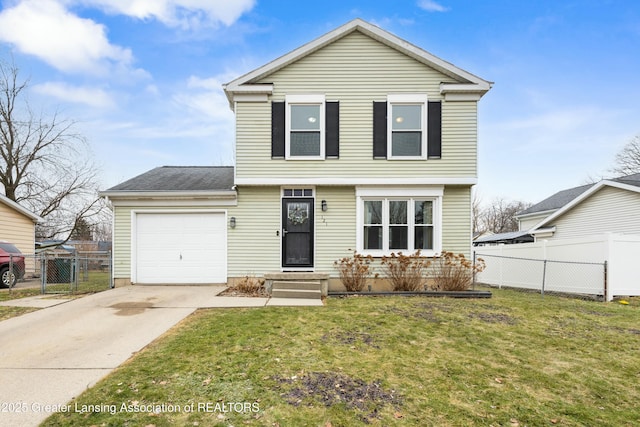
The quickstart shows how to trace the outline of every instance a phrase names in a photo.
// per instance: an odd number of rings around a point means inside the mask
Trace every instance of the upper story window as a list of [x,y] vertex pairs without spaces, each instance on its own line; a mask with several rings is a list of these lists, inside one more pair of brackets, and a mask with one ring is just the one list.
[[388,95],[388,123],[387,128],[389,134],[387,138],[388,147],[387,148],[388,158],[393,159],[421,159],[426,158],[427,148],[426,128],[427,126],[427,95],[422,95],[403,94],[401,95]]
[[286,116],[285,155],[287,159],[321,159],[325,157],[325,100],[323,95],[289,95],[286,99],[286,104],[287,112]]

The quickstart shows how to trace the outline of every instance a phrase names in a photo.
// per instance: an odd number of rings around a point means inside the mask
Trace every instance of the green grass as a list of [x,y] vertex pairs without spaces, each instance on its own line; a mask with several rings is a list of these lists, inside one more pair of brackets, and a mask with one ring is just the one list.
[[[101,426],[245,425],[254,426],[355,426],[359,425],[446,426],[585,426],[631,426],[640,424],[640,358],[640,308],[635,304],[601,303],[497,290],[491,300],[470,300],[387,297],[330,298],[325,307],[200,310],[76,399],[72,413],[56,414],[45,421],[44,426],[96,425]],[[132,408],[150,404],[166,405],[155,414],[121,411],[123,404]],[[228,402],[246,402],[254,411],[222,412]],[[79,413],[74,410],[85,405],[102,405],[103,413]],[[103,409],[115,404],[113,415]]]
[[[0,301],[5,301],[32,296],[40,294],[40,289],[4,289],[0,289]],[[0,321],[4,320],[37,310],[37,308],[19,307],[10,307],[0,306]]]
[[[51,294],[76,295],[80,296],[86,294],[104,291],[109,288],[110,282],[110,276],[109,272],[89,271],[87,277],[81,274],[77,289],[72,289],[69,283],[47,285],[47,294]],[[22,288],[0,289],[0,301],[23,298],[41,294],[41,287],[35,288]],[[37,310],[37,308],[19,307],[6,307],[0,306],[0,321],[4,320]]]
[[32,288],[18,289],[14,288],[8,289],[9,288],[0,289],[0,301],[4,301],[38,295],[40,294],[40,288]]
[[101,271],[89,271],[86,275],[81,272],[78,278],[78,285],[75,289],[75,284],[67,283],[49,283],[46,287],[46,293],[62,293],[81,294],[99,292],[108,289],[110,285],[110,273]]

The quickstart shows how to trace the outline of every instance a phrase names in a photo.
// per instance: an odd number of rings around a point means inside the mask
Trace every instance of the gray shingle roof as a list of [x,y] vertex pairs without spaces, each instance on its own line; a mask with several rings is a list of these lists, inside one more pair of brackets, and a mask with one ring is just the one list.
[[595,184],[590,184],[563,190],[558,192],[536,204],[518,213],[519,216],[529,214],[559,209],[592,187]]
[[[518,213],[518,216],[554,210],[561,208],[592,187],[595,183],[580,186],[560,191],[538,203]],[[640,173],[627,176],[611,179],[608,181],[614,181],[626,184],[640,187]]]
[[635,174],[618,178],[612,180],[622,183],[626,184],[640,187],[640,173],[636,174]]
[[118,192],[122,191],[141,192],[168,191],[213,191],[227,190],[231,191],[234,184],[234,168],[230,166],[165,166],[156,168],[130,179],[107,190],[107,192]]
[[512,232],[500,233],[475,239],[473,242],[474,245],[485,243],[518,243],[531,242],[535,239],[526,231],[516,231]]

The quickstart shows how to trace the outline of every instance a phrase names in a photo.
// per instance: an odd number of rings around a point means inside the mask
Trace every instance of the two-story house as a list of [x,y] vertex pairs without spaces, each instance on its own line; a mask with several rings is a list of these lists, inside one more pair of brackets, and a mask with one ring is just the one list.
[[477,102],[493,85],[369,23],[356,19],[223,86],[236,120],[235,168],[197,167],[160,167],[103,192],[114,208],[114,269],[116,283],[210,283],[231,281],[249,274],[262,277],[265,273],[302,271],[326,274],[332,278],[331,287],[339,286],[333,262],[355,251],[377,257],[394,252],[412,253],[419,248],[426,256],[437,256],[443,249],[469,255],[471,246],[471,188],[477,181]]

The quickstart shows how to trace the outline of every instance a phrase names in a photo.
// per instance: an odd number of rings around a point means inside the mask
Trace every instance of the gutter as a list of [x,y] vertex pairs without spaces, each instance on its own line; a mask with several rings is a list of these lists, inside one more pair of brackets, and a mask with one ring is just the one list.
[[157,199],[176,198],[183,199],[187,198],[192,199],[209,199],[213,198],[220,199],[233,199],[237,198],[237,191],[233,190],[217,190],[195,191],[183,191],[179,190],[169,191],[107,191],[98,192],[100,197],[104,197],[112,200],[115,199]]

